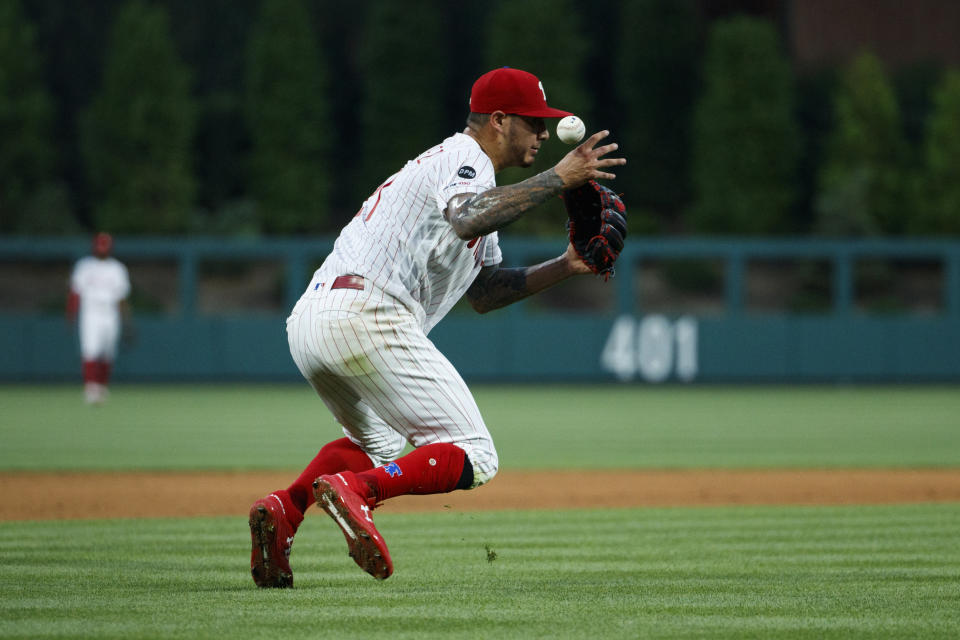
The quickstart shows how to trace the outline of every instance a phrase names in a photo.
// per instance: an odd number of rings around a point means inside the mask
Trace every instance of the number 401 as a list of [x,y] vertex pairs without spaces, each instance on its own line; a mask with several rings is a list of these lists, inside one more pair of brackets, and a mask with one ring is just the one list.
[[682,381],[691,381],[696,377],[698,368],[697,355],[697,339],[698,329],[696,320],[691,317],[681,317],[672,322],[664,315],[648,315],[639,320],[626,314],[615,321],[601,356],[601,367],[624,381],[634,379],[637,375],[649,382],[661,382],[669,378],[672,372]]

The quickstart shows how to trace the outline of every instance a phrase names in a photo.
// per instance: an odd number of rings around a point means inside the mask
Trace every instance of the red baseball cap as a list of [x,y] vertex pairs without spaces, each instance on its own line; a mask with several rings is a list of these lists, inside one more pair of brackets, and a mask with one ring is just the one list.
[[545,93],[542,83],[535,75],[522,70],[505,67],[487,72],[478,78],[472,88],[470,100],[470,111],[474,113],[491,113],[495,111],[502,111],[508,114],[548,118],[558,118],[573,115],[569,112],[552,108],[547,105]]

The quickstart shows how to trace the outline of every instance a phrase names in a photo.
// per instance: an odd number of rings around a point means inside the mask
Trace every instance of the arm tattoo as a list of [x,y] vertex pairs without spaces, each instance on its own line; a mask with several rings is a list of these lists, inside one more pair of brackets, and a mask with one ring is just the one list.
[[472,306],[478,311],[482,313],[503,307],[529,296],[532,292],[527,289],[527,274],[528,268],[497,268],[488,275],[480,273],[468,290],[466,294]]
[[563,181],[552,168],[516,184],[493,188],[465,202],[463,206],[452,212],[450,222],[460,237],[479,237],[495,231],[516,220],[529,210],[561,192],[563,188]]

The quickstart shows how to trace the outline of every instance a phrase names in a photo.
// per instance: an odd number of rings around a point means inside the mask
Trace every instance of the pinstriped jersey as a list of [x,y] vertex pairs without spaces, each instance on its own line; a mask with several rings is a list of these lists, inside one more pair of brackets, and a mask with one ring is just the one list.
[[314,276],[315,281],[338,275],[359,274],[399,300],[417,316],[425,332],[429,332],[465,293],[482,267],[500,263],[502,259],[496,232],[467,241],[458,237],[443,214],[450,199],[461,194],[478,194],[496,186],[493,164],[475,140],[464,133],[457,133],[407,163],[401,170],[384,181],[363,204],[353,219],[341,232],[330,255]]

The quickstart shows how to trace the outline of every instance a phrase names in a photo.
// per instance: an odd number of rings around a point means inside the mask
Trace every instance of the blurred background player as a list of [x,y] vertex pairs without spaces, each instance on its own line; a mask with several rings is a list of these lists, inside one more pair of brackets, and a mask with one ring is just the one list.
[[85,397],[87,403],[98,404],[106,400],[110,375],[122,329],[122,320],[130,317],[127,300],[130,290],[130,285],[127,267],[111,256],[113,240],[109,234],[102,232],[94,236],[92,244],[92,255],[80,259],[74,267],[71,277],[67,305],[67,316],[71,322],[78,319],[80,346]]
[[[475,309],[482,313],[511,304],[574,275],[591,273],[570,246],[558,257],[530,267],[504,268],[496,231],[570,188],[594,179],[614,179],[605,169],[627,162],[621,158],[603,158],[618,145],[596,146],[609,132],[596,133],[551,168],[520,183],[497,187],[494,174],[507,167],[530,167],[549,134],[544,118],[560,118],[571,114],[548,106],[543,86],[532,73],[502,67],[481,76],[472,87],[467,128],[417,156],[378,187],[343,231],[286,322],[292,359],[340,423],[345,436],[326,445],[290,487],[272,493],[252,504],[249,521],[252,539],[251,572],[259,587],[289,587],[294,582],[288,559],[293,538],[308,505],[315,500],[341,528],[354,561],[372,576],[383,580],[394,571],[386,544],[373,524],[371,509],[384,500],[404,494],[431,494],[478,487],[497,474],[498,456],[475,401],[461,376],[426,335],[464,294]],[[462,337],[484,349],[481,335]],[[400,457],[408,442],[415,450]]]

